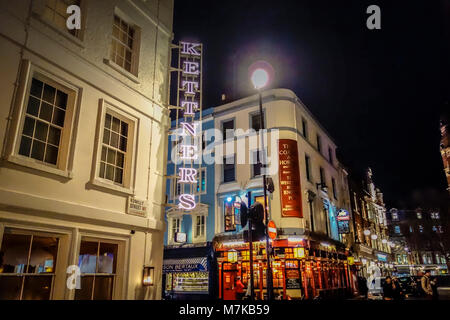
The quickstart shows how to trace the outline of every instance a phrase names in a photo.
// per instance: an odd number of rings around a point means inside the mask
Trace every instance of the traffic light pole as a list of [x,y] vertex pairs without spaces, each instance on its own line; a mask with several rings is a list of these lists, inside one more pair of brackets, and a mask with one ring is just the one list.
[[249,268],[250,274],[250,300],[253,301],[254,299],[254,281],[253,262],[253,249],[252,230],[253,222],[252,224],[252,220],[251,216],[248,220],[248,225],[249,233],[248,231],[249,247],[249,256],[250,264]]
[[[269,220],[268,210],[267,195],[267,183],[266,179],[265,168],[264,168],[262,177],[263,177],[264,203],[265,222],[266,230],[266,258],[267,262],[266,277],[267,297],[268,301],[273,299],[273,288],[272,271],[270,255],[271,250],[267,228]],[[264,141],[263,132],[265,128],[264,121],[264,117],[262,103],[262,94],[261,90],[258,90],[259,96],[259,103],[260,123],[260,127],[261,151],[260,149],[261,160],[264,159],[263,164],[266,165],[266,160],[264,148]],[[252,261],[251,255],[250,257],[251,261]]]

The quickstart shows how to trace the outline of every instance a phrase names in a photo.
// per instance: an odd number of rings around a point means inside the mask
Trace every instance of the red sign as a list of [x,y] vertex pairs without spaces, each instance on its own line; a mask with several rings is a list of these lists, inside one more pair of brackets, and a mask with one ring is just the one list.
[[279,177],[281,201],[281,212],[283,217],[295,217],[302,218],[302,204],[300,180],[297,143],[295,140],[285,139],[279,139]]
[[268,234],[270,239],[275,240],[277,236],[277,229],[275,224],[274,221],[270,220],[268,223],[267,228]]

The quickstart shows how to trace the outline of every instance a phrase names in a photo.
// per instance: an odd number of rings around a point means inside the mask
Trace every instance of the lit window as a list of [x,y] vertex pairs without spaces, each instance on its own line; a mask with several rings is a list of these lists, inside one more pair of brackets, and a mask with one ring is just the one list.
[[124,179],[124,170],[127,164],[127,148],[129,136],[129,123],[107,112],[105,116],[100,164],[99,177],[113,182],[122,186]]
[[396,212],[392,212],[394,213],[391,213],[392,220],[397,221],[398,219],[398,213]]
[[226,232],[231,231],[236,231],[236,224],[235,209],[233,205],[232,201],[227,201],[227,199],[224,203],[224,212],[225,226],[225,230]]
[[3,255],[2,263],[0,269],[0,300],[47,300],[51,299],[54,279],[56,272],[56,262],[59,243],[59,239],[55,237],[26,233],[22,234],[15,230],[7,230],[5,231],[1,245],[1,251]]
[[436,226],[432,226],[432,230],[433,232],[437,232],[437,227]]
[[111,50],[110,57],[113,62],[123,68],[127,71],[136,75],[137,73],[137,57],[138,53],[137,44],[138,42],[136,38],[137,36],[136,28],[132,26],[116,15],[114,17]]
[[81,240],[78,263],[81,273],[81,290],[75,290],[75,300],[112,300],[116,273],[118,249],[118,244],[108,242],[87,240]]
[[413,233],[413,227],[411,226],[409,226],[409,229],[410,233]]
[[45,0],[45,5],[43,13],[42,18],[56,27],[60,30],[68,32],[76,37],[80,37],[80,30],[76,29],[70,30],[67,27],[66,23],[69,16],[67,12],[67,8],[72,5],[80,6],[80,0]]
[[424,229],[422,225],[419,225],[419,232],[422,233],[423,233],[423,231]]
[[400,226],[396,225],[394,228],[394,230],[396,234],[400,234]]
[[416,214],[418,219],[422,219],[422,213],[421,212],[417,212]]
[[198,194],[202,194],[206,193],[206,168],[201,168],[198,172],[197,176],[197,180],[196,193]]
[[440,218],[439,213],[440,212],[431,212],[431,218],[434,219],[439,219]]

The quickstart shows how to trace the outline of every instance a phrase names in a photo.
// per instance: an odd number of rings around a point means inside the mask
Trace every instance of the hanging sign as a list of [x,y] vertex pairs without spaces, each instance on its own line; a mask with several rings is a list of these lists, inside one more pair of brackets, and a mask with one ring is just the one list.
[[336,219],[338,223],[338,230],[339,234],[347,234],[350,232],[349,228],[349,224],[350,216],[348,211],[344,209],[340,209],[337,213],[336,215]]
[[[201,129],[202,95],[202,63],[203,45],[199,43],[193,43],[181,41],[178,46],[178,72],[177,95],[177,116],[176,131],[180,139],[176,140],[180,142],[176,146],[177,150],[176,154],[179,159],[179,166],[176,173],[178,177],[177,183],[181,184],[181,191],[178,197],[178,207],[180,210],[191,211],[196,207],[196,198],[192,190],[196,190],[201,167],[198,163],[200,149],[198,139]],[[185,189],[189,189],[192,193],[187,193]]]
[[279,139],[279,179],[281,198],[281,211],[283,217],[295,217],[302,218],[302,204],[300,180],[297,141],[288,139]]
[[270,220],[268,223],[267,228],[269,238],[273,240],[276,239],[277,235],[277,229],[275,224],[274,221]]

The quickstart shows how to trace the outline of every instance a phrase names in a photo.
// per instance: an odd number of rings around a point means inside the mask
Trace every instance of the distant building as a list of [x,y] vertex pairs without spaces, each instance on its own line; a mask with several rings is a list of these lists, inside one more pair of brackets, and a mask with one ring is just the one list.
[[448,270],[446,257],[449,252],[446,241],[448,231],[443,224],[440,209],[432,210],[424,210],[419,208],[414,210],[404,210],[390,209],[387,215],[389,223],[389,233],[393,240],[400,244],[403,248],[403,252],[395,252],[395,258],[397,265],[398,273],[409,273],[414,275],[421,271],[429,269],[434,274],[447,274]]
[[353,176],[349,179],[352,212],[355,235],[355,243],[353,247],[355,254],[357,258],[357,262],[363,275],[367,276],[368,268],[373,264],[379,266],[382,272],[386,274],[393,270],[393,262],[391,258],[391,240],[388,233],[386,217],[386,210],[382,193],[375,185],[373,181],[371,168],[369,168],[364,179]]
[[441,137],[440,146],[440,150],[442,158],[445,173],[448,185],[447,189],[450,194],[450,129],[447,116],[443,116],[441,117],[440,126]]
[[[170,43],[172,36],[173,0],[156,1],[124,0],[22,0],[18,1],[0,1],[0,71],[0,146],[1,152],[0,175],[0,299],[74,300],[147,299],[160,299],[164,232],[165,178],[167,135],[170,123],[168,113],[168,87]],[[81,10],[81,29],[67,30],[68,5],[79,5]],[[80,284],[68,281],[68,271],[77,279],[77,267],[81,274]],[[148,276],[143,279],[144,270]]]

